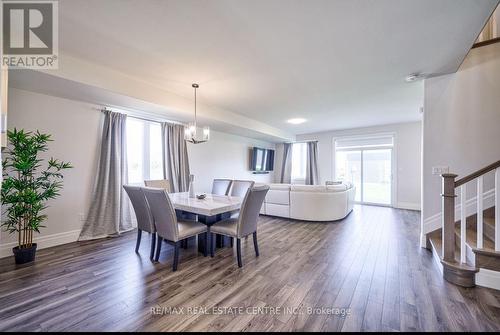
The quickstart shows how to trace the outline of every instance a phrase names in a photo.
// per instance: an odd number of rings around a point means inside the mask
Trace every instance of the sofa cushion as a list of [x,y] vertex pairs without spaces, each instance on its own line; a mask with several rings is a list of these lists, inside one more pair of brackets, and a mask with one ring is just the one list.
[[346,191],[348,188],[346,184],[342,184],[340,185],[331,185],[327,186],[321,185],[292,185],[291,187],[291,191],[294,192],[314,192],[318,193],[331,192],[339,192]]
[[270,190],[280,190],[289,191],[291,186],[290,184],[270,183],[272,184],[269,184],[270,188]]
[[268,215],[282,217],[288,218],[290,214],[290,206],[288,205],[284,205],[267,203],[266,206],[266,215]]
[[342,184],[338,185],[330,185],[326,187],[328,191],[338,192],[345,191],[349,188],[346,184]]
[[265,203],[268,204],[268,203],[284,205],[289,205],[290,201],[290,194],[289,190],[282,190],[270,189],[267,194],[265,199]]

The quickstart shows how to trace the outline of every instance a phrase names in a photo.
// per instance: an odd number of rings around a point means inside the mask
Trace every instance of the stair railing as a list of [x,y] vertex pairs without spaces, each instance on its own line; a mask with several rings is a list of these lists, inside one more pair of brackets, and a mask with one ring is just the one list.
[[491,44],[495,43],[500,41],[500,7],[497,7],[483,28],[483,29],[473,45],[473,48]]
[[466,239],[467,225],[466,221],[467,217],[467,183],[476,180],[477,188],[477,248],[482,249],[484,244],[483,241],[483,212],[484,208],[483,199],[484,175],[489,172],[495,171],[494,191],[495,193],[495,251],[500,251],[500,160],[460,179],[456,180],[457,175],[449,173],[441,175],[442,179],[442,249],[443,261],[455,263],[455,245],[456,241],[455,228],[455,207],[456,189],[460,188],[460,236],[461,240],[460,251],[460,263],[466,263]]

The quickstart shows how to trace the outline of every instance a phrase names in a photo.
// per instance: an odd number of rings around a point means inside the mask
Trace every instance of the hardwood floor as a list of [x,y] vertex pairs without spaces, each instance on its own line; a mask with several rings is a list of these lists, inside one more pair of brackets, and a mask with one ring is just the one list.
[[[487,331],[500,330],[500,292],[483,288],[463,289],[443,281],[429,251],[419,247],[420,213],[380,207],[358,206],[345,220],[331,223],[310,223],[261,216],[259,223],[259,239],[260,257],[256,258],[251,237],[242,240],[243,268],[238,268],[233,250],[229,248],[217,250],[215,258],[203,257],[191,240],[188,250],[181,249],[178,272],[172,272],[172,248],[164,244],[159,264],[149,261],[149,240],[145,235],[138,255],[134,253],[136,233],[130,233],[117,238],[71,244],[38,251],[36,264],[16,267],[11,258],[0,259],[0,330],[53,331],[113,330],[176,331],[256,331],[263,330],[286,331],[348,331],[367,330]],[[194,314],[194,307],[207,309]]]

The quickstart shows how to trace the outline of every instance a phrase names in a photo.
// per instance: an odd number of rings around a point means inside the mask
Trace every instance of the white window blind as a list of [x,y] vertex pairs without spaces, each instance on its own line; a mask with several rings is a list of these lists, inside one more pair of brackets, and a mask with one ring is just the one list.
[[358,137],[341,138],[335,140],[335,146],[336,150],[350,150],[358,148],[383,147],[393,147],[394,140],[392,135],[382,135],[378,136]]

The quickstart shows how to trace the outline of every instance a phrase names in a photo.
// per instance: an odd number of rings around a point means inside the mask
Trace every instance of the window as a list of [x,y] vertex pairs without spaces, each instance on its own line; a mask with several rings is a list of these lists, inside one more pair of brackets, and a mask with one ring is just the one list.
[[362,203],[388,205],[392,205],[392,159],[393,137],[389,135],[377,136],[358,138],[347,138],[335,140],[335,175],[337,180],[350,181],[355,185],[356,189],[355,201]]
[[292,164],[292,168],[291,175],[292,183],[299,183],[297,184],[305,183],[306,175],[307,147],[307,143],[293,143],[292,146],[292,154],[291,158]]
[[138,184],[143,185],[144,180],[157,179],[163,179],[162,137],[161,134],[161,127],[159,123],[140,120],[132,117],[128,117],[126,125],[127,136],[128,174],[129,184]]

